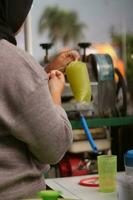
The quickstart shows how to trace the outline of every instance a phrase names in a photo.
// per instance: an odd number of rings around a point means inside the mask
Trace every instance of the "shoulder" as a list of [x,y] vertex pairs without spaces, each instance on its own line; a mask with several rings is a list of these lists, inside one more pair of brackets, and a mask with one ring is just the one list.
[[0,63],[4,64],[4,66],[2,66],[8,70],[13,70],[14,72],[16,71],[18,73],[23,71],[27,72],[26,71],[31,73],[35,75],[33,76],[37,76],[41,78],[47,77],[46,72],[45,74],[44,70],[40,64],[36,62],[36,60],[28,53],[18,47],[17,47],[5,40],[1,40],[0,43],[0,50],[1,48],[0,55]]
[[45,73],[43,68],[37,63],[33,57],[24,51],[17,47],[4,40],[0,40],[0,72],[1,70],[0,77],[0,88],[5,87],[9,90],[11,91],[11,86],[13,90],[21,91],[23,91],[24,94],[25,92],[25,96],[29,95],[32,92],[36,91],[36,89],[42,85],[47,85],[47,82],[48,78],[46,73]]

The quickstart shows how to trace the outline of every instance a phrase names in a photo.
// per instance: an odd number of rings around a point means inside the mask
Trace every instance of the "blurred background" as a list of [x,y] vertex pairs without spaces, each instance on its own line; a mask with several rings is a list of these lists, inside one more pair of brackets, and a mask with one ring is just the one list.
[[37,61],[42,62],[44,55],[44,53],[40,47],[39,43],[53,43],[53,46],[50,51],[49,55],[51,56],[64,47],[78,48],[77,44],[80,42],[89,42],[92,44],[98,44],[98,47],[101,49],[103,44],[109,44],[114,47],[110,51],[114,50],[117,55],[122,61],[126,70],[127,81],[133,81],[133,68],[131,67],[133,64],[133,16],[132,12],[133,2],[132,0],[111,0],[113,1],[105,0],[75,0],[77,1],[65,0],[61,1],[57,0],[34,0],[34,4],[31,11],[31,20],[32,48],[32,52]]
[[[50,55],[54,54],[62,48],[65,47],[77,48],[77,44],[80,42],[89,42],[93,44],[98,44],[102,49],[102,44],[111,44],[113,47],[118,57],[121,58],[124,63],[129,81],[133,79],[133,70],[131,66],[133,62],[132,46],[133,38],[133,16],[132,12],[133,2],[132,0],[111,0],[113,1],[105,0],[75,0],[77,1],[65,0],[61,1],[57,0],[34,0],[34,4],[31,11],[31,22],[32,52],[37,61],[43,61],[44,53],[40,47],[40,43],[52,43],[54,44],[50,51]],[[21,38],[19,35],[18,37],[20,41],[23,40],[21,33]],[[23,47],[23,42],[19,44]]]

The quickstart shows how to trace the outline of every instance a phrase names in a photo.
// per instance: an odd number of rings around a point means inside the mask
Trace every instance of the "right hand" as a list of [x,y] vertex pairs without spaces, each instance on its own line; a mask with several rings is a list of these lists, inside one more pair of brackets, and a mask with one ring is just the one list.
[[65,72],[66,66],[71,62],[75,60],[79,60],[80,59],[80,55],[79,54],[76,50],[72,50],[67,48],[65,48],[45,67],[45,71],[48,73],[52,70],[58,70],[62,72]]
[[54,102],[57,104],[61,104],[61,95],[64,89],[65,83],[65,79],[63,73],[57,70],[53,70],[47,75],[49,76],[49,80],[48,83],[50,92]]

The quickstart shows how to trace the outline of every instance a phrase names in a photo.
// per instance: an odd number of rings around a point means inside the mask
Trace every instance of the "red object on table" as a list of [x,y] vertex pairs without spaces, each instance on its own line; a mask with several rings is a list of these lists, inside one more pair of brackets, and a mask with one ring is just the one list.
[[84,186],[93,187],[99,187],[99,178],[95,176],[93,177],[91,177],[83,179],[80,180],[79,184]]

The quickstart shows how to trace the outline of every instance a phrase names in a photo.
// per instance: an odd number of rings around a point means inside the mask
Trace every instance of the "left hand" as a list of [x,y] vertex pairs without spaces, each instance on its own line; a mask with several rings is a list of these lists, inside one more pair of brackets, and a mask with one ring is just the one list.
[[62,72],[64,72],[67,65],[71,62],[75,60],[79,60],[80,59],[80,55],[79,54],[76,50],[69,49],[65,49],[61,51],[56,58],[51,61],[47,66],[46,69],[45,67],[46,72],[50,72],[52,70],[58,70]]
[[49,73],[48,74],[49,79],[48,83],[50,92],[53,100],[55,104],[61,105],[61,96],[64,89],[65,83],[65,78],[62,72],[61,72],[57,70],[53,70]]

